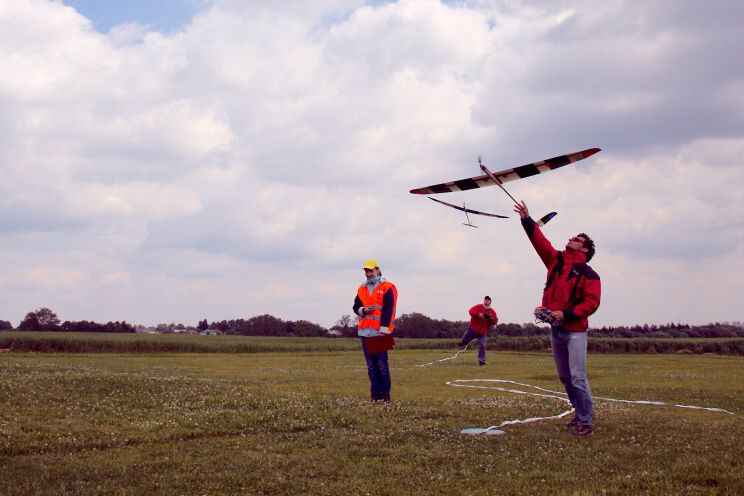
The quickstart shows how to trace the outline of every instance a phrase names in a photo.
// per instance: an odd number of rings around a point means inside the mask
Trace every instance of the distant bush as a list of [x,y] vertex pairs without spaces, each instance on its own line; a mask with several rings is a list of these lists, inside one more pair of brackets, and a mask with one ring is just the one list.
[[305,320],[293,321],[286,321],[268,314],[264,314],[246,319],[225,320],[212,322],[209,326],[210,329],[218,330],[227,335],[258,336],[297,337],[316,337],[328,335],[328,330],[317,324]]
[[625,338],[727,338],[744,337],[744,328],[738,327],[732,325],[719,323],[696,326],[691,326],[687,324],[676,324],[670,323],[662,325],[650,325],[620,326],[591,328],[590,333],[595,336]]
[[466,324],[462,322],[443,320],[436,320],[422,314],[415,312],[399,316],[395,321],[395,335],[402,338],[458,338],[462,336]]
[[[589,328],[590,336],[606,338],[730,338],[744,337],[744,328],[719,323],[696,326],[669,323],[662,325],[643,325]],[[416,338],[460,338],[469,324],[469,321],[454,321],[433,319],[420,313],[414,312],[400,316],[396,320],[396,333],[399,337]],[[547,325],[537,325],[533,323],[499,323],[492,329],[492,335],[516,337],[535,336],[549,336],[550,330]]]
[[29,312],[24,318],[19,325],[19,330],[30,331],[37,331],[41,332],[50,331],[56,331],[60,329],[60,320],[56,314],[49,308],[44,307],[35,311]]
[[90,321],[83,321],[75,322],[65,321],[60,327],[61,332],[87,332],[110,333],[134,333],[135,331],[133,326],[125,322],[109,322],[105,324],[101,324]]

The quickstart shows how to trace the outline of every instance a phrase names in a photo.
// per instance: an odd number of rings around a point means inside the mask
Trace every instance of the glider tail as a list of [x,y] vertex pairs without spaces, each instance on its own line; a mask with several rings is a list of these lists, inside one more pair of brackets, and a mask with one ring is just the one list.
[[546,224],[557,215],[557,212],[549,212],[549,213],[540,218],[537,222],[538,226],[542,227]]

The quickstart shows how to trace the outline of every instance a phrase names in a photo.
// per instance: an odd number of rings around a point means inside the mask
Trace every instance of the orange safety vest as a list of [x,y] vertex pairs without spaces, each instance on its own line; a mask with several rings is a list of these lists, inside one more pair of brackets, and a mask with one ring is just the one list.
[[364,307],[373,306],[373,311],[360,318],[358,328],[361,329],[370,329],[379,330],[381,326],[381,319],[384,295],[388,290],[392,290],[394,299],[393,310],[389,327],[391,334],[394,329],[394,323],[398,296],[396,287],[391,283],[386,281],[381,283],[373,290],[371,295],[366,285],[361,285],[358,290],[358,296]]

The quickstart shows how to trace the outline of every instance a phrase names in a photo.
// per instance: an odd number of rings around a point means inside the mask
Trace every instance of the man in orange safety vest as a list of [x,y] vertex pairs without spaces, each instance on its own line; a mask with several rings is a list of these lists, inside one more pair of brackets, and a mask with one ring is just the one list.
[[365,357],[370,383],[371,400],[375,402],[379,401],[390,402],[391,381],[388,360],[388,350],[394,348],[393,332],[397,300],[397,289],[394,285],[383,278],[379,265],[375,260],[369,259],[363,265],[366,280],[358,289],[353,308],[354,312],[359,316],[358,334],[361,338],[363,352]]

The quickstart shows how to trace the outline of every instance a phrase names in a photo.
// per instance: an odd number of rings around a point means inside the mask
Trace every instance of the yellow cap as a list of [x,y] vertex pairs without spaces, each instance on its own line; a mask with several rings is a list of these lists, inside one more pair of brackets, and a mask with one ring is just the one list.
[[368,269],[379,268],[379,264],[373,259],[369,259],[363,264],[363,269]]

